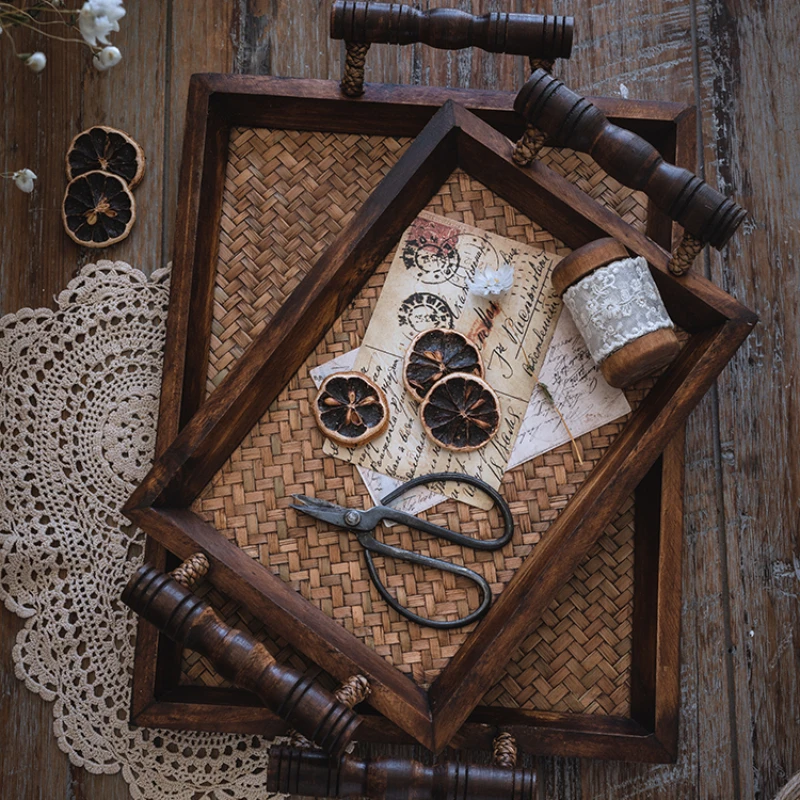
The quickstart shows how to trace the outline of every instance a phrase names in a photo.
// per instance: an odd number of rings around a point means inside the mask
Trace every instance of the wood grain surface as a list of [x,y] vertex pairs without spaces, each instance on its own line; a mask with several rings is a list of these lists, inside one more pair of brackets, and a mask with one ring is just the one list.
[[[797,20],[790,3],[757,3],[752,0],[614,0],[588,5],[555,0],[530,7],[519,0],[421,3],[422,7],[452,5],[474,13],[499,10],[576,15],[575,45],[571,61],[557,64],[555,73],[578,92],[696,103],[701,176],[752,212],[729,246],[694,266],[759,314],[761,322],[688,422],[682,657],[683,694],[679,759],[675,765],[658,767],[541,759],[543,798],[641,798],[771,798],[800,766],[798,644],[800,640],[798,510],[800,491],[800,403],[795,394],[800,365],[797,254],[800,250],[799,85],[794,78]],[[19,37],[21,47],[47,49],[48,67],[38,78],[21,67],[0,39],[1,171],[30,167],[41,177],[32,196],[23,195],[5,180],[0,186],[0,313],[49,304],[78,267],[97,256],[80,250],[62,233],[58,210],[64,187],[63,152],[71,136],[90,124],[110,124],[132,133],[147,151],[148,170],[136,196],[141,210],[131,237],[106,253],[150,271],[170,257],[186,89],[190,73],[213,70],[338,79],[343,56],[343,43],[327,41],[327,4],[316,0],[221,0],[207,1],[131,2],[115,41],[125,54],[123,64],[100,76],[76,50]],[[14,679],[11,652],[20,623],[4,610],[0,614],[0,738],[15,745],[0,747],[0,772],[6,797],[122,800],[129,794],[120,775],[94,776],[69,766],[52,733],[51,708]],[[524,58],[473,51],[435,51],[423,45],[372,45],[367,61],[366,80],[508,89],[519,88],[527,72]]]

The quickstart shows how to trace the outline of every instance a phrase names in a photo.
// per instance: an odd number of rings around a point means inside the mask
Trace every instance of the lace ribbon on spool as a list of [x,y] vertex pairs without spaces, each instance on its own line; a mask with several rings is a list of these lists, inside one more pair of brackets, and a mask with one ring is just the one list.
[[593,358],[598,364],[630,342],[657,330],[674,328],[644,258],[636,257],[615,261],[594,271],[567,289],[563,295],[563,301],[570,312]]

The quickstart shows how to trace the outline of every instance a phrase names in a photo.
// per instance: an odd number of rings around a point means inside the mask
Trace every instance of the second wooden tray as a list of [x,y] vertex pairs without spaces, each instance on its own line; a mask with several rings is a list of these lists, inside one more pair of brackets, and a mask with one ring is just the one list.
[[[367,196],[408,143],[401,138],[444,98],[454,96],[515,136],[517,125],[508,111],[512,97],[490,93],[371,89],[363,101],[339,101],[332,85],[320,82],[209,78],[195,82],[191,104],[208,125],[188,130],[184,171],[199,193],[182,204],[178,227],[196,226],[196,235],[179,241],[159,437],[161,450],[202,402],[206,380],[216,383],[300,281],[305,270]],[[674,754],[677,701],[677,640],[682,448],[678,438],[648,472],[637,490],[636,607],[622,600],[603,604],[596,594],[585,626],[579,619],[590,603],[573,605],[573,613],[536,641],[523,642],[522,656],[513,658],[506,677],[488,695],[454,742],[477,747],[500,725],[517,728],[523,745],[543,752],[663,760]],[[345,563],[352,585],[360,585],[359,562],[340,535],[288,527],[280,500],[297,488],[358,494],[351,466],[316,456],[315,432],[303,422],[310,387],[306,370],[316,359],[357,345],[383,275],[380,268],[312,357],[277,398],[267,414],[194,505],[195,517],[177,510],[189,495],[177,484],[157,501],[165,510],[134,508],[132,516],[184,555],[188,544],[175,531],[176,525],[197,542],[198,522],[205,517],[319,607],[342,621],[402,673],[411,675],[422,687],[433,682],[433,706],[438,673],[465,640],[458,631],[447,640],[405,632],[379,610],[369,622],[354,610],[369,604],[369,595],[360,590],[346,602],[335,594],[343,579],[328,580]],[[178,685],[176,653],[163,645],[157,660],[152,632],[141,630],[133,712],[138,723],[202,725],[201,714],[219,701],[211,726],[263,731],[264,710],[238,706],[243,698],[220,688],[216,697]],[[505,491],[514,504],[522,539],[509,563],[483,565],[502,574],[501,589],[586,477],[564,449],[511,473]],[[464,173],[456,173],[433,198],[430,209],[555,249],[564,246]],[[587,159],[554,152],[549,160],[630,221],[640,225],[644,216],[641,198],[608,180]],[[671,289],[678,320],[695,332],[723,324],[724,295],[695,278]],[[629,124],[657,139],[666,155],[683,152],[682,111],[673,106],[630,104]],[[633,534],[628,520],[617,527],[615,555],[605,558],[606,583],[615,590],[631,580],[629,568],[619,567],[608,581],[608,560],[624,564]],[[172,447],[146,483],[150,492],[174,471],[181,450]],[[594,464],[620,428],[612,426],[585,441]],[[670,225],[651,213],[647,231],[668,247]],[[399,580],[412,591],[427,591],[428,576],[398,571]],[[369,735],[398,737],[379,717],[367,721]],[[739,337],[746,332],[747,314],[731,304],[729,310]],[[221,218],[220,268],[215,273],[216,233],[208,219]],[[219,585],[241,592],[245,584],[223,571]],[[588,587],[603,584],[603,568],[586,575]],[[603,633],[624,642],[615,658]],[[458,588],[441,587],[443,599],[458,602]],[[691,369],[702,341],[693,336],[692,357],[683,359]],[[231,138],[227,188],[223,188],[229,129]],[[193,303],[175,308],[176,299],[189,292]],[[557,705],[544,712],[541,697]],[[721,351],[710,370],[725,363]],[[211,344],[211,372],[204,369]],[[647,112],[662,118],[643,121]],[[567,694],[580,701],[562,703]]]

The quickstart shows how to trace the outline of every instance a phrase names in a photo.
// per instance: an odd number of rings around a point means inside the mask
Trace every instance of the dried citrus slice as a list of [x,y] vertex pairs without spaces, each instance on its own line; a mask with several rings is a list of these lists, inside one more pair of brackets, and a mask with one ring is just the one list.
[[68,184],[62,206],[62,218],[66,232],[77,244],[93,248],[102,248],[116,243],[128,237],[136,217],[135,201],[125,181],[118,176],[101,171],[93,171],[75,178]]
[[433,385],[444,377],[455,372],[473,374],[482,377],[485,372],[478,347],[463,334],[457,331],[443,328],[434,328],[418,334],[411,343],[404,359],[403,374],[403,381],[406,388],[418,402],[422,401]]
[[433,385],[420,406],[420,419],[425,432],[432,440],[445,449],[462,452],[477,450],[487,444],[498,431],[500,423],[500,402],[494,390],[481,378],[471,375],[455,373],[442,379]]
[[313,409],[318,425],[324,434],[332,440],[347,447],[354,447],[370,441],[385,430],[389,421],[389,409],[385,395],[378,385],[360,372],[344,372],[330,375],[323,381],[313,404]]
[[139,144],[127,134],[114,128],[103,126],[95,126],[78,134],[72,141],[66,155],[66,172],[69,180],[92,171],[99,170],[117,175],[123,179],[132,190],[141,180],[145,167],[145,155]]

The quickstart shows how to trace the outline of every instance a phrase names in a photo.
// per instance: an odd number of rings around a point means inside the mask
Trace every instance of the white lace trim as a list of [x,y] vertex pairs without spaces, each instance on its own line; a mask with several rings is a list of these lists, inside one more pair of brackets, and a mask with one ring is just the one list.
[[599,363],[628,343],[656,330],[674,328],[644,258],[638,257],[619,260],[598,269],[576,283],[564,292],[563,299],[584,339],[595,362]]
[[136,800],[261,800],[265,797],[266,741],[255,737],[134,728],[128,725],[135,620],[119,599],[124,584],[142,560],[143,534],[131,528],[120,509],[152,461],[168,297],[168,273],[160,270],[150,278],[122,262],[102,261],[86,266],[58,297],[56,311],[23,309],[0,320],[0,596],[10,610],[27,619],[13,652],[16,674],[30,690],[53,702],[54,728],[60,746],[73,763],[95,773],[122,772]]

